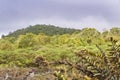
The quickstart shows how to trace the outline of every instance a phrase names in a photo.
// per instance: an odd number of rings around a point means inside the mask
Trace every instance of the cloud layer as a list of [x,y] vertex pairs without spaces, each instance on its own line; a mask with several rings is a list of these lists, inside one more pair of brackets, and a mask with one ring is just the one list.
[[14,30],[25,27],[29,25],[40,24],[51,24],[61,26],[76,28],[91,27],[97,28],[97,29],[101,30],[105,28],[110,29],[108,28],[115,27],[119,27],[120,25],[119,20],[120,22],[120,1],[118,0],[0,0],[0,30],[1,34],[3,33],[7,33]]

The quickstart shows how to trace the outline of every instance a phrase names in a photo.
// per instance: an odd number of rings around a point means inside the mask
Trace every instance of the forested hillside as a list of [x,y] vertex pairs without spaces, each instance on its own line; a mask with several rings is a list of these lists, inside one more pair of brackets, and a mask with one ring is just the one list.
[[[112,28],[112,29],[101,32],[98,31],[94,28],[84,28],[81,30],[70,29],[64,28],[60,28],[52,26],[40,25],[36,25],[27,28],[18,30],[1,39],[0,40],[0,61],[1,75],[6,75],[5,73],[9,74],[11,77],[12,75],[11,80],[19,80],[26,76],[27,72],[34,72],[35,75],[32,77],[31,78],[30,76],[31,80],[120,80],[120,28]],[[15,75],[19,75],[20,76],[15,76]],[[25,80],[29,80],[27,79],[22,79]]]
[[64,34],[68,34],[66,33],[71,34],[75,32],[75,31],[79,31],[81,30],[67,28],[63,28],[51,25],[33,25],[35,26],[30,26],[26,28],[20,29],[10,33],[6,36],[11,37],[15,37],[23,34],[30,33],[36,34],[43,33],[47,35],[55,35],[60,34],[60,35]]

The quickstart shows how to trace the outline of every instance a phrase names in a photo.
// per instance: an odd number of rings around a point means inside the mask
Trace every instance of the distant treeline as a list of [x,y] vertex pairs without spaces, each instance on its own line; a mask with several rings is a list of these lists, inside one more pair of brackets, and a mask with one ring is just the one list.
[[26,28],[15,30],[17,31],[11,32],[6,36],[9,37],[17,37],[18,35],[22,35],[27,33],[31,33],[36,34],[43,33],[47,35],[51,35],[49,36],[60,34],[58,35],[67,34],[71,34],[75,32],[79,31],[81,30],[68,28],[63,28],[51,25],[33,25],[35,26],[30,26]]

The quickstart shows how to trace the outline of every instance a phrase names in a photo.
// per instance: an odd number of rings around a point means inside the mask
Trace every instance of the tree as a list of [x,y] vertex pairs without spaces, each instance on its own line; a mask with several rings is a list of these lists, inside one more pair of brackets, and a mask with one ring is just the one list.
[[34,36],[35,38],[35,35],[31,33],[27,33],[26,35],[20,35],[18,39],[18,47],[20,48],[33,47],[35,45],[35,41],[36,43]]
[[50,36],[55,35],[69,34],[71,34],[75,32],[76,31],[81,31],[77,29],[63,28],[52,25],[33,25],[35,26],[30,26],[26,28],[15,30],[17,31],[11,32],[6,36],[11,37],[11,36],[14,37],[18,37],[20,35],[25,35],[27,33],[31,33],[36,34],[43,33]]
[[83,28],[80,33],[81,36],[84,37],[98,37],[100,35],[100,31],[99,33],[95,28]]
[[110,32],[112,35],[116,35],[120,36],[120,28],[115,27],[111,29],[110,28]]
[[0,49],[3,50],[12,50],[13,48],[13,44],[7,40],[3,39],[1,40],[0,41]]
[[41,33],[37,35],[36,38],[37,44],[44,45],[51,42],[49,41],[51,40],[49,36],[48,36],[43,33]]
[[2,33],[1,38],[4,38],[6,36],[3,34]]

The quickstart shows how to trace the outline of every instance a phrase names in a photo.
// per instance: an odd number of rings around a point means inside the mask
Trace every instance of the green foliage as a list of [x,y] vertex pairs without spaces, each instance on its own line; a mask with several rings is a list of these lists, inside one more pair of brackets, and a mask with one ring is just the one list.
[[91,37],[89,36],[93,37],[97,37],[100,36],[100,32],[99,32],[94,28],[85,28],[81,30],[80,35],[83,37]]
[[61,72],[59,70],[57,73],[57,70],[54,74],[54,75],[57,79],[58,80],[67,80]]
[[48,36],[44,34],[40,33],[41,34],[38,34],[36,38],[37,44],[42,45],[44,45],[50,43],[51,38]]
[[[58,71],[53,75],[59,80],[64,80],[68,79],[69,80],[69,77],[74,80],[86,79],[91,80],[89,79],[96,80],[119,80],[119,76],[120,72],[119,68],[120,66],[120,43],[119,28],[113,28],[109,30],[111,31],[105,31],[102,33],[98,32],[96,29],[92,28],[85,28],[81,30],[75,31],[77,30],[71,29],[61,28],[49,25],[34,25],[36,26],[31,26],[27,28],[19,30],[13,33],[10,33],[9,36],[18,36],[16,37],[3,37],[0,41],[0,61],[1,65],[0,66],[8,66],[29,67],[33,67],[44,68],[47,63],[47,68],[50,68],[56,71]],[[67,69],[65,73],[61,73],[60,70],[55,70],[58,66],[65,67],[65,69]],[[28,32],[32,32],[33,33],[28,33]]]
[[6,40],[2,39],[4,40],[0,40],[0,49],[3,50],[12,50],[13,49],[13,45],[10,41]]
[[120,28],[115,27],[111,29],[110,30],[110,34],[112,35],[116,35],[120,36]]
[[116,42],[118,41],[113,40],[112,43],[111,48],[110,48],[108,53],[104,53],[104,52],[97,44],[97,46],[101,53],[101,55],[95,55],[90,53],[89,51],[85,50],[81,50],[81,51],[77,53],[78,59],[79,57],[79,62],[77,62],[76,66],[82,66],[78,68],[76,68],[88,76],[92,78],[97,78],[99,80],[119,80],[120,78],[119,73],[120,75],[120,60],[119,62],[120,56],[120,45],[116,45]]
[[79,31],[81,30],[67,28],[62,28],[51,25],[33,25],[35,26],[30,26],[26,28],[20,29],[11,33],[10,33],[6,36],[11,37],[16,37],[20,35],[26,34],[27,33],[31,33],[36,34],[43,33],[47,35],[55,35],[60,34],[58,35],[67,34],[65,33],[71,34],[75,32],[75,31]]
[[35,41],[34,37],[35,35],[31,33],[27,33],[26,35],[20,35],[20,37],[18,39],[18,47],[20,48],[33,47],[35,45]]

